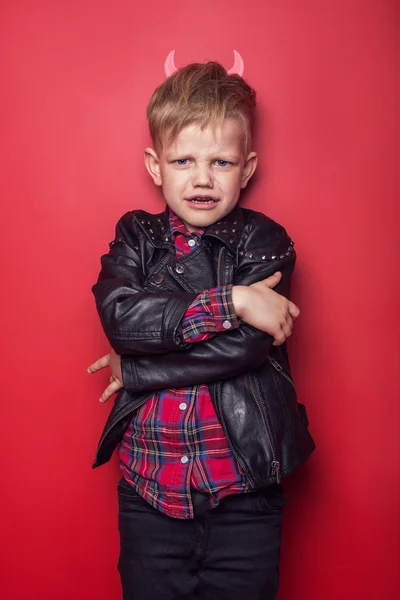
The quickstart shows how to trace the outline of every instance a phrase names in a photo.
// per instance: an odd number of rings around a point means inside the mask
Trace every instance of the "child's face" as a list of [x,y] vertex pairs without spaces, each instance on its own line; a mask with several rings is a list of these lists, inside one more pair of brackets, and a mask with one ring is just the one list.
[[242,125],[237,119],[229,118],[214,127],[210,125],[201,131],[199,126],[195,124],[190,125],[181,131],[173,142],[167,146],[158,154],[151,148],[145,149],[145,163],[156,185],[162,186],[163,194],[168,205],[181,219],[189,231],[204,228],[218,221],[233,210],[239,199],[241,189],[246,186],[257,165],[257,156],[255,151],[245,155]]

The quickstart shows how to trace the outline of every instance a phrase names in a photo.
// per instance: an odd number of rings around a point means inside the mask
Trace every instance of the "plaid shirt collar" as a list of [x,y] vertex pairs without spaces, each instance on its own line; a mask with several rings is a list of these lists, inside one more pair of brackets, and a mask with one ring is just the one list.
[[[134,218],[137,224],[143,231],[153,246],[160,248],[169,248],[173,243],[170,232],[169,217],[170,208],[167,204],[164,211],[160,213],[154,214],[149,213],[143,210],[134,210]],[[206,228],[204,232],[204,236],[217,238],[223,243],[235,254],[237,250],[245,224],[244,219],[244,210],[237,205],[228,215],[216,222]],[[190,235],[188,231],[186,235]]]
[[181,234],[188,238],[195,237],[200,241],[203,234],[204,234],[205,228],[200,228],[191,233],[188,230],[180,218],[173,212],[171,208],[169,208],[169,218],[170,232],[173,240],[175,243],[175,239],[178,234]]

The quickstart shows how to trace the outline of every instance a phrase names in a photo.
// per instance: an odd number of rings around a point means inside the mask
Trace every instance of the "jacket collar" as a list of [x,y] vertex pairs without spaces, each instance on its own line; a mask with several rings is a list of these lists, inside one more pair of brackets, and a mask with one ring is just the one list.
[[[168,248],[173,246],[169,225],[169,208],[167,205],[163,212],[156,214],[152,214],[142,210],[136,210],[134,216],[136,221],[147,237],[152,245],[159,248]],[[223,243],[235,254],[243,230],[244,224],[243,212],[237,204],[232,211],[222,219],[206,228],[202,238],[213,237],[218,239]]]

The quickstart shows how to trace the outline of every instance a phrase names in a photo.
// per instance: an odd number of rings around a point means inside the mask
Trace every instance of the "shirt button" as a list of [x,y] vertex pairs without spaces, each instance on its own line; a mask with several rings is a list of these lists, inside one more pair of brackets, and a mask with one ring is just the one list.
[[188,244],[191,247],[195,246],[196,244],[195,240],[193,239],[189,239]]
[[222,324],[224,329],[230,329],[232,326],[230,322],[230,321],[227,320],[222,323],[224,324]]
[[179,404],[179,409],[183,411],[184,410],[187,408],[187,404],[183,402]]
[[181,459],[181,463],[186,464],[189,460],[188,456],[184,455],[186,456],[182,456]]
[[175,271],[179,274],[180,274],[184,273],[185,269],[183,265],[178,265],[175,267]]

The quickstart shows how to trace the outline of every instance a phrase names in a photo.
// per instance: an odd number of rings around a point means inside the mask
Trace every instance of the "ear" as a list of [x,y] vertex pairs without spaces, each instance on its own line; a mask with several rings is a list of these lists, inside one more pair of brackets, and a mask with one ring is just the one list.
[[162,181],[160,169],[160,162],[157,154],[153,148],[147,147],[144,151],[144,159],[145,165],[154,182],[158,186],[162,186]]
[[250,179],[254,173],[256,169],[258,160],[257,154],[254,152],[250,152],[245,160],[242,174],[241,187],[243,189],[246,187]]

